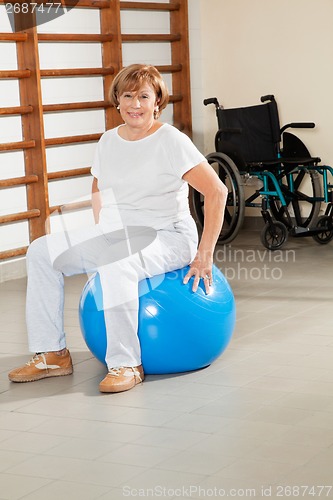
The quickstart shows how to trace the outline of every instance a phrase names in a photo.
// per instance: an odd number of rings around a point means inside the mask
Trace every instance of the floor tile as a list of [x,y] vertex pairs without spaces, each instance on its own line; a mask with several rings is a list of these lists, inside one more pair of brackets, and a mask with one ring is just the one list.
[[[235,498],[280,498],[278,485],[330,485],[332,481],[333,441],[333,343],[331,310],[333,287],[329,274],[332,264],[332,244],[321,247],[311,240],[290,239],[283,251],[272,253],[262,247],[258,233],[243,231],[229,246],[216,248],[216,261],[229,276],[236,301],[237,315],[234,335],[224,354],[206,369],[180,374],[148,376],[143,384],[125,393],[101,396],[97,387],[105,372],[105,366],[94,358],[87,348],[80,332],[77,310],[78,300],[87,276],[66,278],[65,326],[74,364],[74,376],[45,380],[31,384],[13,384],[8,381],[7,372],[29,360],[24,316],[26,279],[0,283],[0,500],[46,499],[118,500],[126,496],[147,496],[147,492],[172,499],[183,498],[207,498],[217,491]],[[264,264],[279,271],[279,279],[263,277]],[[302,498],[314,498],[308,491]],[[333,499],[333,489],[326,496]]]
[[41,487],[49,483],[49,480],[38,477],[25,477],[17,475],[11,474],[6,474],[0,473],[1,494],[1,498],[8,500],[17,500],[23,498],[24,496],[36,491]]
[[[24,496],[24,500],[45,500],[46,498],[49,500],[69,499],[92,500],[99,499],[106,493],[110,491],[109,488],[97,485],[83,484],[76,482],[56,480],[58,481],[53,481],[28,495]],[[110,500],[113,498],[110,495]]]

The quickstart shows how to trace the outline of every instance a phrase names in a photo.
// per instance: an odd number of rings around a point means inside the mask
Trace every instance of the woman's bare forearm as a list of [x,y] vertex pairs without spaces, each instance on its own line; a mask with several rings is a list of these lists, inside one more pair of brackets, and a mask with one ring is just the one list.
[[97,179],[95,178],[93,179],[92,188],[92,206],[95,223],[98,224],[99,220],[99,215],[101,208],[101,197],[100,192],[98,188]]
[[213,259],[214,250],[222,227],[224,216],[225,207],[227,195],[227,190],[224,185],[221,185],[205,196],[205,207],[204,226],[198,250],[201,257],[205,260]]

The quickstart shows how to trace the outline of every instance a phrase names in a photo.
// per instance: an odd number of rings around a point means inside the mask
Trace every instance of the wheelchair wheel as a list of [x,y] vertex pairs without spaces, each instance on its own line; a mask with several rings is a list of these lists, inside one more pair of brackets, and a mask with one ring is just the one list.
[[313,238],[317,243],[322,244],[326,244],[330,242],[333,238],[333,232],[332,221],[331,217],[327,216],[328,215],[324,215],[320,217],[319,216],[317,223],[316,228],[323,228],[323,232],[319,232],[319,233],[313,236]]
[[278,221],[273,221],[271,222],[267,222],[264,227],[261,233],[261,242],[267,249],[272,250],[276,250],[280,248],[287,240],[288,236],[288,232],[286,226],[282,222]]
[[[288,174],[284,173],[278,176],[280,186],[288,207],[283,207],[280,200],[275,198],[270,200],[270,207],[272,214],[276,220],[283,222],[289,229],[293,226],[302,227],[308,227],[315,224],[318,216],[321,204],[320,199],[322,195],[321,181],[319,175],[316,171],[302,169],[292,174],[292,178],[293,186],[291,186],[290,178]],[[287,217],[289,212],[290,219]]]
[[[244,219],[245,207],[244,191],[240,174],[234,162],[226,155],[222,153],[211,153],[206,157],[208,162],[214,169],[223,183],[228,187],[228,195],[225,210],[225,216],[221,232],[217,242],[225,244],[233,240],[237,235],[242,225]],[[190,203],[193,214],[202,230],[204,221],[204,198],[202,194],[191,188],[190,195]]]

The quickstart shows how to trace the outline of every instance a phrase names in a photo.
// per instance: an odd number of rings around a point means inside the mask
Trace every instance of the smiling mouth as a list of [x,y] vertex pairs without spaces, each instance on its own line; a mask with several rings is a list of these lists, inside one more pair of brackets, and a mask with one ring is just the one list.
[[142,116],[142,113],[129,113],[130,116],[134,118],[137,118]]

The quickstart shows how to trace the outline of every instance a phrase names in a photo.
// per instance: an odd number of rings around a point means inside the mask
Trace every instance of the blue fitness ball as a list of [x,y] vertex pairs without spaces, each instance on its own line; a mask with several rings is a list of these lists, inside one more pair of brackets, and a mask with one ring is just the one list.
[[[186,286],[182,282],[189,268],[184,268],[141,281],[139,285],[139,329],[138,333],[140,341],[143,367],[146,374],[176,373],[199,369],[209,365],[221,355],[230,341],[235,326],[235,300],[231,289],[225,277],[215,265],[213,271],[213,283],[210,294],[206,295],[202,280],[196,293],[192,292],[192,279]],[[106,344],[106,330],[104,316],[101,284],[98,273],[89,279],[84,288],[80,299],[79,312],[80,325],[86,344],[95,357],[105,364]]]

